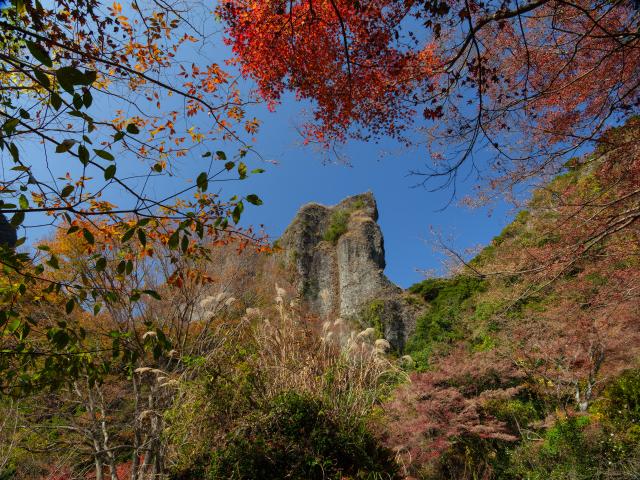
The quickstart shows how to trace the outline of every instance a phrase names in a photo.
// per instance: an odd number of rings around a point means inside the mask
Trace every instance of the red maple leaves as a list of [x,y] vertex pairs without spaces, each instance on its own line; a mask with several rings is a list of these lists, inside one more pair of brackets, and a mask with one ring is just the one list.
[[394,134],[405,123],[410,121],[415,112],[403,99],[433,73],[435,58],[431,44],[419,49],[402,49],[396,42],[398,27],[408,12],[404,6],[382,1],[362,3],[334,0],[282,2],[278,0],[271,1],[227,2],[219,11],[228,24],[228,39],[244,74],[255,79],[261,94],[273,108],[286,90],[293,90],[299,99],[311,99],[317,102],[313,122],[304,126],[307,139],[326,143],[333,139],[345,140],[350,125],[361,124],[374,131]]

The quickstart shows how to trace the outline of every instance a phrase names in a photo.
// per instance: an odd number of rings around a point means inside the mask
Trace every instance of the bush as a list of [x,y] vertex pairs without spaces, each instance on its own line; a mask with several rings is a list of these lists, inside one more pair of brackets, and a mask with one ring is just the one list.
[[600,414],[621,428],[627,428],[640,425],[640,369],[626,371],[609,384],[593,407],[594,411]]
[[380,445],[362,422],[332,417],[322,401],[309,395],[287,392],[273,400],[268,411],[261,415],[254,416],[246,426],[230,435],[227,445],[213,453],[209,476],[210,479],[306,479],[389,479],[398,478],[397,469],[392,452]]
[[[519,478],[531,480],[562,479],[588,480],[595,479],[625,479],[640,478],[640,370],[628,370],[613,380],[604,390],[592,407],[588,415],[572,416],[558,420],[548,429],[539,441],[525,440],[512,452],[509,473],[505,478]],[[534,419],[533,410],[527,411],[524,403],[518,410],[520,426],[526,426],[526,419]]]
[[340,237],[348,230],[348,223],[350,216],[350,212],[343,210],[337,210],[331,214],[329,226],[324,234],[323,239],[334,244],[335,245]]
[[353,334],[344,321],[326,322],[321,331],[301,316],[301,312],[280,297],[275,309],[264,311],[253,309],[247,314],[244,332],[226,341],[226,347],[210,358],[192,381],[183,381],[174,406],[165,416],[167,427],[165,435],[172,448],[167,454],[172,464],[172,480],[229,479],[397,479],[395,458],[378,438],[370,425],[380,421],[377,405],[405,375],[375,348],[373,337]]
[[456,330],[456,323],[467,308],[471,306],[473,295],[484,290],[484,282],[479,278],[461,275],[450,279],[429,279],[410,287],[409,291],[420,296],[429,303],[429,307],[425,313],[417,319],[415,333],[408,339],[406,350],[415,360],[418,369],[426,369],[431,351],[436,342],[449,343],[454,340],[461,338],[463,333]]
[[524,478],[534,480],[568,479],[585,480],[600,478],[597,474],[603,447],[600,446],[606,440],[598,429],[587,429],[590,422],[588,417],[584,416],[580,417],[572,416],[558,422],[546,431],[542,441],[526,441],[512,453],[511,478]]
[[16,471],[15,467],[10,466],[10,467],[4,469],[0,469],[0,480],[11,480],[15,479]]

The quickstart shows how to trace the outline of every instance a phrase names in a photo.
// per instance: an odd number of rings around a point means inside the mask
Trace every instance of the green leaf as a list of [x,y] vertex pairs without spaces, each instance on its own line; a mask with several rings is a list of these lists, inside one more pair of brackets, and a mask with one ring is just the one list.
[[78,85],[83,83],[83,74],[77,68],[70,66],[66,66],[58,69],[55,74],[59,84],[66,91],[73,96],[74,90],[74,86]]
[[88,86],[95,82],[97,78],[97,72],[86,69],[84,73],[72,66],[60,67],[56,72],[56,77],[61,87],[70,94],[74,94],[74,87],[77,85],[83,85]]
[[238,171],[240,178],[241,179],[245,179],[247,175],[247,167],[245,163],[244,162],[240,162],[238,166]]
[[107,167],[104,172],[104,176],[105,180],[113,179],[116,173],[116,165],[111,165]]
[[75,226],[71,226],[67,231],[67,235],[72,234],[78,231],[79,231],[79,227],[77,225],[73,225]]
[[95,239],[94,236],[88,229],[84,228],[82,231],[84,237],[88,244],[92,245],[95,243]]
[[25,213],[23,212],[16,212],[12,217],[10,221],[10,223],[13,227],[17,227],[21,225],[23,222],[25,218]]
[[143,229],[139,229],[137,230],[138,236],[138,238],[140,242],[143,247],[146,246],[147,241],[146,236],[146,235]]
[[52,67],[52,61],[46,49],[40,45],[36,43],[29,41],[25,41],[27,47],[32,56],[42,64],[50,68]]
[[19,200],[19,205],[21,209],[28,209],[29,207],[29,203],[25,195],[20,195]]
[[21,322],[19,318],[16,318],[14,319],[8,323],[8,329],[10,333],[17,331],[21,324]]
[[125,133],[121,131],[119,131],[114,134],[114,141],[119,141],[123,139],[125,135]]
[[154,290],[144,290],[143,293],[150,296],[155,299],[157,300],[161,300],[161,296]]
[[216,155],[219,160],[226,160],[227,158],[226,153],[222,151],[216,151]]
[[104,150],[98,149],[94,149],[95,154],[99,157],[106,160],[110,161],[114,161],[115,160],[114,156],[110,153]]
[[63,153],[69,151],[71,148],[76,142],[75,140],[71,139],[66,139],[61,142],[61,143],[57,145],[55,149],[56,153]]
[[179,241],[179,230],[176,230],[170,237],[168,241],[168,245],[171,249],[175,249],[178,245]]
[[254,205],[258,205],[258,206],[263,204],[263,202],[258,196],[254,194],[251,194],[246,197],[246,200],[250,203]]
[[126,262],[123,260],[119,262],[119,263],[117,266],[117,273],[122,274],[125,272],[126,266]]
[[125,270],[126,275],[128,275],[132,273],[133,269],[133,262],[130,260],[129,259],[126,263]]
[[56,111],[60,109],[62,105],[62,99],[57,93],[53,92],[50,95],[50,103],[51,105]]
[[67,197],[74,191],[74,187],[71,185],[67,185],[62,189],[61,194],[60,194],[62,198],[66,198]]
[[130,239],[131,239],[134,234],[137,228],[133,227],[128,230],[125,233],[122,237],[121,240],[124,244],[125,243]]
[[15,163],[19,162],[19,152],[17,146],[13,143],[11,143],[8,148],[10,153],[11,153],[13,159]]
[[211,152],[207,152],[203,154],[202,157],[203,158],[209,157],[213,154]]
[[39,69],[35,69],[34,72],[35,77],[38,82],[43,88],[48,89],[50,88],[50,81],[48,75],[47,75]]
[[45,263],[48,265],[52,268],[55,269],[59,269],[59,262],[56,256],[55,255],[51,255],[51,258]]
[[13,118],[8,120],[3,124],[3,129],[7,134],[11,134],[15,129],[15,127],[19,124],[20,120],[17,118]]
[[182,237],[181,244],[181,249],[183,253],[186,253],[188,249],[189,245],[189,239],[186,234]]
[[206,192],[206,191],[208,187],[208,174],[205,172],[203,172],[198,175],[196,182],[197,186],[202,192]]
[[98,272],[104,271],[105,270],[107,261],[104,257],[100,257],[97,261],[95,267]]
[[126,126],[126,131],[130,134],[136,134],[140,133],[138,126],[132,123],[131,123]]
[[89,70],[85,70],[82,80],[81,84],[88,86],[92,85],[97,79],[97,72],[95,71]]
[[233,221],[237,224],[240,221],[241,215],[244,209],[244,206],[242,202],[239,202],[236,206],[232,212],[232,217]]
[[90,159],[90,155],[88,149],[83,145],[79,145],[78,150],[78,155],[79,159],[83,165],[87,165],[88,164]]
[[65,308],[66,313],[69,314],[72,312],[75,306],[75,302],[74,299],[69,299],[71,300],[67,301]]
[[82,108],[83,104],[83,100],[81,96],[77,93],[76,92],[73,96],[73,104],[76,109],[79,110]]
[[234,168],[235,164],[235,162],[231,161],[226,163],[225,164],[225,168],[226,170],[230,170]]
[[84,89],[82,97],[84,105],[88,108],[92,105],[93,99],[91,92],[87,89]]
[[52,335],[52,339],[56,346],[61,349],[67,346],[69,342],[70,339],[68,334],[63,330],[56,330]]

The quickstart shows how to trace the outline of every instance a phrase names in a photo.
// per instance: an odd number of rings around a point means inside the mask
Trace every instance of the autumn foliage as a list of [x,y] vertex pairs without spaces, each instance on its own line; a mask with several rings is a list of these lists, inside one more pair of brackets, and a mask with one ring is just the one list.
[[[407,346],[421,370],[388,406],[395,423],[390,430],[391,441],[400,448],[409,474],[421,472],[429,478],[529,478],[535,465],[541,470],[592,479],[598,470],[608,479],[637,468],[637,452],[625,445],[633,440],[606,416],[626,415],[625,411],[602,413],[599,406],[607,390],[626,370],[638,368],[640,281],[638,265],[637,124],[633,119],[626,126],[608,131],[598,149],[569,163],[565,174],[554,179],[546,188],[536,191],[527,208],[471,262],[461,263],[456,275],[448,280],[429,280],[411,289],[429,304]],[[566,435],[563,455],[549,453],[539,435]],[[621,435],[616,444],[600,438]],[[588,463],[583,456],[586,448],[593,449]],[[605,469],[601,455],[612,459]],[[613,455],[617,448],[626,452]]]
[[[640,47],[638,4],[626,1],[294,0],[227,0],[214,8],[234,57],[218,63],[199,56],[213,40],[198,25],[213,12],[201,4],[152,2],[117,3],[12,0],[0,10],[0,158],[6,166],[0,188],[0,213],[18,233],[17,247],[0,243],[0,478],[144,480],[154,478],[403,478],[410,479],[638,478],[640,470],[640,145]],[[352,137],[368,140],[391,136],[409,145],[427,145],[431,163],[419,173],[443,186],[454,184],[465,169],[475,174],[477,194],[464,201],[481,204],[503,193],[521,209],[514,221],[472,260],[445,247],[456,263],[449,277],[423,281],[402,296],[420,314],[403,351],[393,352],[373,327],[354,332],[357,319],[330,319],[322,325],[294,292],[295,277],[261,233],[239,224],[246,206],[263,203],[255,194],[225,196],[211,187],[218,181],[243,180],[264,170],[250,167],[259,121],[246,110],[255,97],[241,93],[239,75],[255,81],[260,99],[273,109],[290,93],[313,108],[302,127],[305,141],[329,148]],[[24,254],[25,232],[34,216],[44,214],[54,228],[51,236]],[[169,193],[184,161],[199,165],[199,172]],[[334,218],[323,240],[330,243],[348,231],[344,218]]]
[[324,0],[317,2],[284,2],[276,1],[235,1],[223,3],[219,11],[228,24],[229,39],[244,74],[256,80],[262,96],[273,108],[287,90],[293,90],[299,98],[316,100],[318,105],[314,113],[315,122],[304,126],[308,139],[324,143],[335,137],[344,141],[351,124],[367,125],[378,134],[399,134],[403,123],[410,121],[413,111],[404,99],[418,88],[424,87],[425,80],[433,75],[436,61],[432,46],[428,45],[418,51],[406,49],[394,43],[397,35],[396,29],[407,15],[406,7],[400,3],[394,4],[383,1],[374,1],[365,3]]
[[[459,169],[468,163],[491,190],[509,191],[514,184],[528,182],[541,175],[556,174],[571,153],[600,136],[607,127],[639,111],[639,58],[636,9],[630,1],[609,3],[582,1],[570,3],[546,0],[528,2],[348,1],[274,1],[262,2],[229,1],[219,9],[228,26],[228,38],[244,74],[256,80],[263,98],[274,104],[288,90],[315,103],[313,117],[304,125],[306,138],[328,146],[349,136],[390,135],[412,142],[428,142],[433,163],[424,173],[428,179],[440,179],[446,184],[455,180]],[[475,158],[477,152],[485,152],[489,158],[486,162]],[[410,132],[412,124],[419,127],[417,136]]]

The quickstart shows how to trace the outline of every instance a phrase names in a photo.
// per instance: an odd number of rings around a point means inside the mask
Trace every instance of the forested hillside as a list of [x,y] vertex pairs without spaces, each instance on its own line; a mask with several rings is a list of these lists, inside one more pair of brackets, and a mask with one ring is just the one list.
[[391,404],[393,421],[390,434],[394,442],[403,446],[405,460],[418,471],[428,471],[426,478],[497,478],[556,479],[636,478],[640,475],[638,441],[640,414],[639,326],[640,304],[640,231],[638,227],[638,202],[633,190],[640,164],[637,148],[629,147],[638,134],[637,119],[625,126],[608,132],[605,143],[594,152],[568,162],[565,173],[535,192],[527,208],[488,246],[450,278],[426,280],[408,289],[428,304],[405,350],[413,357],[417,371]]
[[[612,217],[609,198],[638,172],[638,154],[626,147],[639,126],[634,122],[609,132],[609,145],[567,164],[566,172],[535,192],[530,203],[505,230],[468,263],[460,260],[449,277],[427,279],[404,292],[404,301],[420,313],[405,345],[394,348],[384,339],[386,316],[369,297],[359,315],[323,318],[308,300],[308,281],[301,283],[288,261],[305,253],[277,246],[268,253],[238,252],[229,244],[208,260],[169,249],[159,237],[146,244],[160,254],[155,260],[97,232],[92,243],[111,254],[99,272],[88,267],[87,238],[62,235],[48,242],[47,250],[58,258],[60,275],[85,275],[99,289],[110,283],[126,293],[94,315],[76,310],[63,321],[55,318],[56,294],[44,293],[20,299],[38,328],[48,322],[55,326],[53,340],[84,361],[61,364],[46,358],[42,367],[75,378],[48,391],[3,400],[0,445],[2,479],[129,478],[133,472],[176,479],[334,478],[505,479],[632,479],[640,475],[640,330],[638,326],[640,283],[638,226],[631,222],[617,229],[622,218]],[[370,219],[372,196],[362,196],[341,205],[357,202],[338,239],[320,237],[318,263],[343,242],[367,242],[354,226]],[[158,292],[139,303],[134,294],[144,286]],[[637,212],[637,200],[629,196],[622,211]],[[603,157],[619,155],[615,171],[608,169]],[[584,248],[576,249],[576,238],[594,240]],[[42,333],[36,328],[30,337],[36,349]],[[135,273],[124,276],[128,261],[135,262]],[[293,225],[306,218],[307,206]]]
[[[227,0],[212,3],[195,0],[0,0],[0,480],[396,480],[615,480],[640,478],[640,9],[638,0]],[[401,153],[357,190],[377,190],[398,202],[384,214],[392,216],[393,233],[407,241],[432,221],[454,226],[462,208],[515,206],[513,222],[472,258],[440,240],[450,260],[447,273],[402,290],[387,277],[384,243],[373,192],[357,193],[355,183],[376,168],[370,160],[373,149]],[[266,234],[279,220],[252,210],[275,199],[286,206],[312,201],[311,191],[327,194],[340,185],[346,198],[332,206],[305,203],[278,241]],[[304,161],[323,159],[353,176],[320,176]],[[408,196],[399,179],[409,173],[425,197]],[[347,169],[350,154],[367,151],[357,168]],[[417,267],[424,262],[408,248],[402,252]],[[279,160],[289,155],[299,161],[299,169]],[[494,234],[480,219],[474,228]]]

